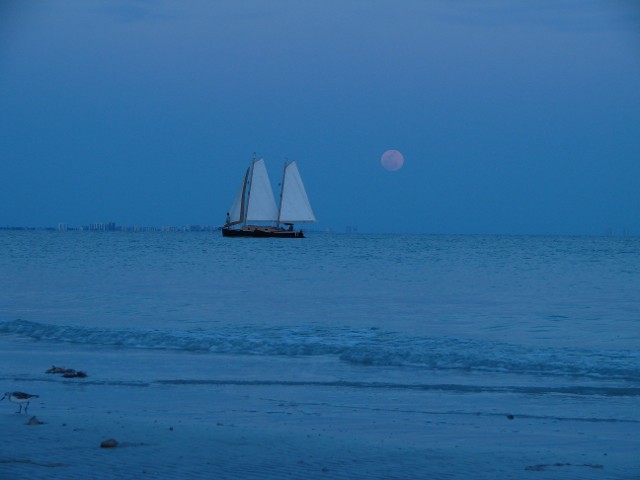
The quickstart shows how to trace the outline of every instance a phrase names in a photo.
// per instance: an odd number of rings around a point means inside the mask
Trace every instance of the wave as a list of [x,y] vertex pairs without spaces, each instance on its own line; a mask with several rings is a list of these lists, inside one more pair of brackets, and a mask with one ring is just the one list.
[[0,322],[0,334],[21,336],[29,339],[90,345],[135,348],[162,349],[242,355],[286,356],[290,357],[327,355],[334,356],[345,362],[366,366],[426,368],[435,371],[456,371],[575,377],[640,382],[640,352],[626,350],[593,350],[573,348],[552,348],[523,346],[505,343],[446,337],[418,337],[375,329],[357,329],[310,326],[302,327],[283,327],[245,326],[215,330],[154,330],[91,328],[78,326],[63,326],[20,320]]

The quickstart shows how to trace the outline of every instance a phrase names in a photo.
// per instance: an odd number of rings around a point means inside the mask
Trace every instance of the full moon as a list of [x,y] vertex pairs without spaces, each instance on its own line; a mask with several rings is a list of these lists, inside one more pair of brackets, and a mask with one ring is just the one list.
[[404,161],[404,157],[399,151],[391,149],[384,152],[381,158],[381,164],[386,170],[391,171],[396,171],[403,167]]

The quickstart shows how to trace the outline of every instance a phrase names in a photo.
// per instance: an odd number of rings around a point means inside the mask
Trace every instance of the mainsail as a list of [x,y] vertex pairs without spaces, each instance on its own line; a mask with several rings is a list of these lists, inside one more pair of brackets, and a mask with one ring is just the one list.
[[246,221],[250,221],[269,222],[277,220],[278,213],[266,167],[263,158],[254,162],[251,170],[250,189],[247,199],[247,206]]
[[311,222],[315,222],[316,218],[311,207],[295,161],[285,165],[285,169],[281,193],[280,208],[278,218],[278,223]]

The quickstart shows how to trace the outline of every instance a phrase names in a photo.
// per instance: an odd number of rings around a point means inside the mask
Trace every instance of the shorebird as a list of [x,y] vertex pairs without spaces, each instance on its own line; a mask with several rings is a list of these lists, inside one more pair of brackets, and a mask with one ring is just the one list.
[[39,397],[38,395],[34,395],[22,392],[6,392],[0,400],[8,399],[9,401],[14,403],[19,404],[20,409],[17,413],[21,413],[22,405],[25,404],[25,414],[27,413],[27,409],[30,402],[33,398]]

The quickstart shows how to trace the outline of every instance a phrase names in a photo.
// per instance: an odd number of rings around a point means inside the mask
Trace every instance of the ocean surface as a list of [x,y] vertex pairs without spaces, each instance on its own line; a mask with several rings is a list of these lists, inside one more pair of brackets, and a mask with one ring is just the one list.
[[[155,380],[185,384],[282,385],[303,389],[305,398],[313,397],[314,389],[332,388],[344,403],[354,391],[378,391],[376,409],[391,409],[398,398],[415,411],[420,395],[447,395],[454,400],[437,412],[503,416],[508,413],[534,418],[604,422],[640,429],[640,237],[358,235],[310,233],[306,239],[224,239],[217,233],[157,233],[2,231],[0,235],[0,342],[38,349],[98,350],[131,357],[151,351],[175,355],[193,355],[203,367],[185,372],[163,365],[142,380],[126,370],[110,372],[112,383]],[[0,371],[0,382],[15,381],[16,372]],[[633,471],[621,471],[616,478],[632,478]],[[29,380],[30,372],[18,372],[20,378]],[[33,380],[42,379],[42,372],[34,372]]]

